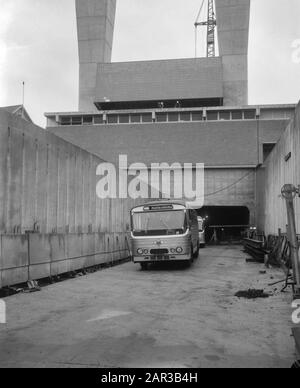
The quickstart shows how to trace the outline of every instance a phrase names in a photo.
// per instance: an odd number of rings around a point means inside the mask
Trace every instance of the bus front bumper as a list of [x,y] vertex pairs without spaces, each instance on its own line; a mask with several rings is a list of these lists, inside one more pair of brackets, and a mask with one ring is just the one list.
[[177,254],[178,255],[162,255],[152,256],[154,255],[142,257],[134,256],[133,258],[133,262],[136,263],[149,263],[162,262],[181,261],[189,261],[190,259],[190,255],[186,254],[181,255]]

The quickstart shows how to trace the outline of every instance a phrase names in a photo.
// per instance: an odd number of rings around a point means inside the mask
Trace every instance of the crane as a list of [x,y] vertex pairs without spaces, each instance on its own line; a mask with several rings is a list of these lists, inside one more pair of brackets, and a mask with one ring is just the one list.
[[[207,53],[206,52],[207,57],[215,57],[216,53],[215,44],[215,32],[217,24],[216,16],[215,15],[214,0],[202,0],[202,2],[195,24],[194,22],[195,30],[195,55],[197,58],[198,32],[198,26],[207,26],[207,37],[206,41]],[[205,2],[208,2],[207,13],[207,21],[200,21]]]

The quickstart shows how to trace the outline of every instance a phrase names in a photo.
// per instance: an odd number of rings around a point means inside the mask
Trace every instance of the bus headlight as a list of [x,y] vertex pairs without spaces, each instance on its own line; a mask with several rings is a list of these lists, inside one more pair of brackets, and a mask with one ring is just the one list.
[[144,249],[139,248],[138,250],[137,248],[137,253],[140,255],[142,255],[144,251],[142,250]]
[[144,249],[143,252],[143,254],[147,255],[149,253],[148,249]]
[[183,248],[181,247],[177,247],[176,250],[176,252],[180,254],[181,253],[183,252]]
[[170,249],[171,253],[174,253],[172,254],[176,253],[176,249],[172,248]]

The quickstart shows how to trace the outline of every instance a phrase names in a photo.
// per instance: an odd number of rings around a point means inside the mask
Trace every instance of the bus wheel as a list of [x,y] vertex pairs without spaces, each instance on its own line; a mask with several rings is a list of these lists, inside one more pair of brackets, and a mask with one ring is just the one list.
[[195,256],[194,252],[193,251],[193,247],[191,244],[191,253],[189,261],[189,267],[192,263],[193,264]]
[[148,263],[140,263],[141,267],[141,268],[143,271],[147,270],[148,266]]
[[193,257],[195,259],[197,259],[199,255],[200,247],[199,241],[197,244],[197,248],[196,252]]

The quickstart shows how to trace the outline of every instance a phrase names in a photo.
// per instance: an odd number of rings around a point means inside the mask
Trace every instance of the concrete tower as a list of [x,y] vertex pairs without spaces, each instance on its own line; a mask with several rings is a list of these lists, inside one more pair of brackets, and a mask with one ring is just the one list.
[[218,30],[219,50],[223,66],[223,81],[224,105],[228,106],[243,105],[248,105],[248,46],[249,32],[250,10],[250,0],[215,0]]
[[80,71],[79,80],[79,110],[84,111],[90,110],[93,107],[95,92],[97,73],[97,67],[98,63],[104,63],[111,62],[116,5],[116,0],[76,0],[76,7],[79,54]]
[[223,106],[240,106],[248,104],[248,47],[250,8],[250,0],[215,0],[220,58],[201,58],[185,60],[153,61],[129,63],[111,64],[111,58],[116,5],[116,0],[76,0],[80,66],[80,93],[79,109],[83,111],[90,111],[96,108],[94,102],[105,101],[106,96],[113,102],[151,100],[161,101],[165,100],[213,98],[223,101]]

